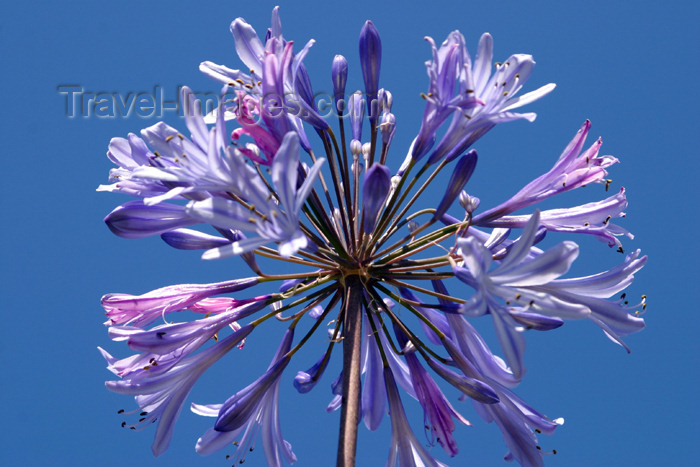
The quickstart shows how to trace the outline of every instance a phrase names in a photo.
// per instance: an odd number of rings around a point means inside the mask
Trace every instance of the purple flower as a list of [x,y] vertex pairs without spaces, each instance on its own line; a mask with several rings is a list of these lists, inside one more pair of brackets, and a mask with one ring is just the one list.
[[260,431],[268,465],[282,465],[282,458],[288,463],[296,462],[296,458],[289,443],[282,438],[278,415],[278,406],[280,377],[289,362],[289,356],[285,355],[290,350],[293,336],[293,329],[289,329],[285,335],[267,371],[256,381],[231,397],[222,405],[206,405],[192,404],[192,411],[200,415],[218,417],[215,426],[207,431],[198,441],[196,447],[197,452],[203,455],[208,455],[225,447],[237,439],[241,439],[234,457],[242,463],[247,452]]
[[160,288],[139,296],[116,293],[108,294],[102,297],[101,302],[109,319],[104,325],[127,324],[139,327],[143,327],[158,318],[168,313],[183,310],[201,300],[212,296],[244,290],[258,283],[258,278],[253,277],[209,284],[184,284]]
[[465,425],[472,425],[463,416],[454,410],[436,383],[419,362],[414,348],[407,348],[408,340],[407,336],[399,329],[395,327],[397,338],[404,351],[404,355],[407,363],[417,398],[424,411],[424,419],[426,430],[430,431],[433,437],[431,444],[436,440],[451,457],[455,456],[458,451],[457,444],[452,434],[455,429],[453,418]]
[[491,36],[487,33],[482,36],[479,42],[476,58],[472,65],[469,61],[469,56],[464,45],[464,38],[457,32],[453,32],[444,45],[456,44],[461,52],[464,69],[459,71],[462,75],[459,89],[464,94],[469,94],[472,99],[482,103],[462,112],[454,112],[451,124],[428,160],[429,165],[446,157],[450,157],[463,152],[494,126],[499,123],[521,119],[532,121],[537,116],[533,113],[519,114],[511,111],[536,100],[552,91],[556,85],[550,84],[518,97],[515,96],[530,76],[535,63],[530,55],[520,54],[512,55],[502,63],[496,63],[496,72],[491,76],[490,72],[493,55],[493,42]]
[[531,287],[546,284],[566,273],[578,254],[578,246],[572,242],[564,242],[531,259],[529,257],[539,222],[539,213],[537,210],[531,217],[522,236],[494,271],[489,271],[492,261],[491,252],[474,237],[457,240],[463,258],[464,266],[454,266],[454,272],[458,278],[476,289],[476,293],[463,306],[461,312],[468,316],[475,317],[487,313],[491,314],[501,347],[508,363],[516,379],[521,379],[524,373],[523,358],[525,343],[523,332],[524,328],[517,318],[519,313],[527,312],[533,315],[541,315],[557,317],[586,314],[585,307],[571,303],[565,303],[551,296],[533,291]]
[[599,156],[598,152],[603,140],[598,139],[590,148],[582,152],[583,145],[590,128],[590,122],[586,121],[582,127],[564,150],[551,170],[528,184],[509,200],[496,207],[482,213],[474,218],[473,225],[486,225],[490,222],[503,216],[541,201],[554,195],[593,183],[607,183],[606,178],[608,172],[604,169],[620,161],[611,156]]
[[646,264],[647,256],[639,257],[641,250],[637,250],[627,255],[623,263],[607,271],[590,276],[575,278],[555,280],[537,288],[565,302],[586,307],[591,311],[586,317],[601,327],[607,336],[630,352],[629,347],[622,342],[621,337],[640,331],[645,327],[644,320],[638,316],[639,310],[631,314],[629,310],[645,306],[644,302],[629,306],[623,298],[616,301],[610,301],[606,299],[623,290],[632,282],[635,273]]
[[[130,367],[118,369],[123,379],[119,381],[108,381],[105,386],[113,392],[134,395],[142,416],[138,426],[143,426],[158,421],[158,426],[152,448],[154,455],[158,456],[166,450],[170,442],[175,422],[180,413],[185,399],[198,379],[210,366],[227,353],[252,331],[253,326],[247,325],[238,331],[198,354],[179,360],[164,372],[150,370],[159,366],[157,358],[149,356],[147,368],[141,364],[143,358],[132,359]],[[106,352],[102,351],[109,364],[109,368],[115,372],[122,364]],[[169,359],[167,354],[163,360]]]
[[[606,242],[610,246],[622,246],[618,236],[625,235],[631,239],[635,237],[622,227],[612,223],[612,219],[625,216],[624,210],[627,206],[627,202],[624,187],[616,194],[603,200],[569,208],[553,209],[542,211],[540,215],[541,226],[549,231],[558,232],[583,233],[593,235]],[[523,228],[531,215],[510,215],[501,217],[490,222],[478,222],[483,226],[505,228]]]
[[474,406],[478,414],[488,423],[495,422],[499,428],[509,449],[508,453],[504,458],[508,461],[515,460],[523,466],[543,466],[543,453],[537,442],[536,433],[552,434],[557,427],[565,422],[562,418],[552,421],[532,408],[508,390],[502,388],[501,401],[497,404],[481,404],[474,401]]
[[[237,446],[233,461],[242,463],[260,435],[268,465],[296,462],[296,456],[282,435],[279,417],[279,390],[284,371],[302,346],[325,340],[325,351],[312,367],[295,375],[294,387],[308,394],[340,351],[344,363],[331,385],[332,399],[326,410],[342,409],[339,464],[354,465],[359,418],[369,430],[377,430],[388,411],[392,430],[388,465],[441,465],[415,437],[403,409],[399,388],[422,406],[427,443],[440,445],[450,457],[458,454],[458,423],[470,423],[456,411],[436,375],[472,401],[480,418],[498,425],[509,451],[505,458],[526,465],[543,465],[537,434],[552,434],[562,420],[550,420],[512,392],[524,377],[526,337],[561,327],[565,320],[591,319],[613,340],[628,349],[621,338],[644,328],[645,299],[630,306],[624,291],[647,260],[637,250],[609,270],[585,277],[565,277],[580,251],[577,244],[566,239],[547,249],[539,244],[546,236],[585,232],[621,249],[620,236],[634,237],[617,223],[628,205],[624,189],[606,199],[543,210],[534,205],[554,195],[592,183],[610,184],[606,170],[618,159],[599,155],[600,140],[583,149],[590,123],[586,122],[551,169],[499,205],[479,212],[480,198],[463,190],[475,171],[477,156],[469,147],[498,123],[520,119],[533,120],[535,115],[514,110],[549,93],[554,84],[518,96],[535,65],[531,55],[516,54],[492,68],[492,36],[484,34],[473,62],[460,32],[454,30],[439,47],[428,37],[433,56],[426,64],[429,82],[423,118],[412,144],[400,148],[404,163],[394,168],[398,116],[393,113],[393,93],[379,86],[383,45],[371,20],[363,24],[359,44],[364,91],[345,98],[349,63],[336,54],[330,72],[338,119],[324,118],[319,109],[332,103],[314,92],[305,62],[315,40],[298,49],[283,36],[278,7],[273,9],[270,27],[262,38],[248,22],[238,17],[230,26],[242,71],[204,61],[199,69],[223,84],[216,109],[204,117],[197,95],[184,86],[180,95],[187,132],[161,122],[109,143],[110,183],[97,189],[137,197],[112,211],[104,220],[114,234],[131,239],[157,235],[177,250],[203,250],[204,260],[240,256],[254,276],[208,284],[186,284],[160,288],[141,295],[109,294],[102,297],[111,339],[138,352],[120,360],[101,349],[111,371],[122,379],[105,383],[110,390],[135,396],[141,419],[131,429],[157,423],[153,451],[157,456],[166,449],[185,400],[202,373],[236,346],[240,349],[253,329],[269,321],[290,322],[266,372],[220,404],[191,404],[195,413],[216,418],[195,447],[204,456],[232,444]],[[493,353],[491,343],[476,331],[475,320],[490,315],[502,357]],[[365,106],[369,115],[371,137],[362,142]],[[444,184],[441,198],[430,199],[435,182]],[[460,295],[448,292],[449,281],[461,283]],[[308,125],[319,138],[313,145],[306,134]],[[296,327],[304,328],[303,335],[292,347]],[[458,198],[464,213],[450,215]],[[248,288],[269,282],[264,291],[250,292]],[[240,275],[239,265],[227,268]]]
[[471,69],[471,61],[465,45],[464,37],[457,31],[450,33],[438,50],[432,38],[426,37],[432,48],[433,59],[426,63],[428,75],[430,79],[429,88],[427,95],[423,95],[427,102],[420,130],[412,147],[412,158],[418,160],[428,153],[435,141],[437,130],[452,113],[466,111],[484,103],[476,98],[472,84]]
[[209,250],[203,254],[203,259],[216,259],[244,253],[255,249],[271,241],[279,242],[279,253],[287,257],[308,246],[308,240],[299,228],[299,214],[304,202],[308,196],[325,159],[319,159],[310,170],[301,186],[297,188],[299,157],[299,139],[295,132],[289,132],[285,137],[271,165],[273,183],[279,198],[279,206],[264,194],[269,191],[260,178],[241,158],[235,156],[228,160],[235,163],[242,173],[247,173],[250,178],[244,177],[239,184],[240,193],[251,201],[260,214],[256,216],[251,216],[251,210],[233,200],[222,198],[210,198],[200,201],[192,201],[187,205],[186,210],[190,217],[217,227],[257,233],[259,237],[252,237]]
[[445,465],[435,459],[425,450],[420,442],[416,438],[408,423],[393,375],[390,369],[384,368],[383,372],[392,426],[391,444],[387,466],[418,466],[423,465],[436,467]]

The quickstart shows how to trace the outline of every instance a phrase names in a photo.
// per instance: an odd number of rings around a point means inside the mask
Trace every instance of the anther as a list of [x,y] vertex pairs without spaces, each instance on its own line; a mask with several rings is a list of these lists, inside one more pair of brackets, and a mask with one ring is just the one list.
[[166,137],[165,140],[166,143],[170,141],[174,138],[175,135],[170,135]]
[[620,246],[619,248],[618,246],[617,252],[622,253],[624,253],[624,249]]
[[125,410],[123,409],[119,409],[117,413],[120,414],[125,412]]

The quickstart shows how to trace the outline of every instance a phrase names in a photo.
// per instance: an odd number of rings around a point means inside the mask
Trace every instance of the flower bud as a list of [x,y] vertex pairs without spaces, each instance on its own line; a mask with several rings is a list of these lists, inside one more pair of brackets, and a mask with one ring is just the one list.
[[389,147],[393,139],[395,132],[396,124],[395,117],[393,113],[385,113],[382,118],[381,124],[379,126],[382,138],[382,142]]
[[349,97],[348,110],[352,129],[353,139],[357,140],[361,139],[362,128],[364,116],[364,111],[366,103],[361,91],[357,91]]
[[457,163],[451,178],[450,179],[444,197],[438,206],[433,218],[439,218],[443,215],[458,196],[471,176],[475,168],[477,160],[477,151],[471,150],[461,158]]
[[[359,42],[359,47],[360,59],[365,87],[365,91],[369,105],[368,110],[372,108],[371,103],[377,99],[378,85],[381,63],[381,42],[379,34],[372,22],[368,20],[365,24],[361,31]],[[370,120],[376,121],[376,115],[370,114]]]
[[478,207],[480,203],[480,199],[469,195],[464,191],[462,191],[459,196],[459,201],[460,205],[464,208],[467,213],[471,215]]

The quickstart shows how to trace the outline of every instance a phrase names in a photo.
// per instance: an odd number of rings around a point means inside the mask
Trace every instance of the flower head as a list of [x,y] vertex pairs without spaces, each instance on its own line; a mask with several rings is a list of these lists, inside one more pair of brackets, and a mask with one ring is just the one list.
[[[296,457],[281,431],[279,389],[292,362],[300,365],[293,383],[300,393],[312,392],[339,351],[343,353],[343,369],[331,385],[330,411],[341,409],[339,464],[353,465],[358,423],[376,431],[389,413],[392,434],[387,465],[442,465],[415,435],[403,407],[401,391],[417,401],[423,411],[426,438],[450,456],[458,455],[460,426],[470,424],[450,399],[454,391],[472,402],[479,417],[498,426],[509,451],[505,458],[530,466],[544,463],[536,435],[553,433],[562,421],[548,419],[513,392],[524,377],[526,338],[561,327],[568,320],[592,319],[609,337],[629,350],[622,338],[644,328],[645,299],[631,306],[623,294],[647,259],[637,249],[608,271],[581,277],[565,277],[582,250],[562,234],[587,233],[622,249],[622,237],[633,235],[611,221],[623,218],[628,199],[624,189],[609,197],[575,206],[540,210],[536,203],[591,183],[611,184],[606,172],[618,159],[599,155],[600,140],[583,150],[590,123],[585,123],[551,169],[499,205],[485,209],[469,184],[489,154],[467,149],[498,123],[536,117],[531,113],[519,114],[512,111],[549,93],[554,84],[518,96],[535,65],[531,55],[515,54],[492,69],[492,38],[484,33],[473,61],[460,32],[454,30],[440,46],[427,37],[433,55],[426,64],[429,81],[422,120],[410,145],[398,138],[392,91],[381,87],[382,44],[378,29],[368,20],[360,31],[359,56],[364,89],[345,99],[349,62],[339,54],[332,61],[330,75],[337,120],[322,117],[304,61],[315,41],[311,40],[300,49],[284,37],[278,8],[273,9],[270,28],[262,39],[242,17],[232,21],[231,31],[243,71],[204,61],[199,69],[224,85],[217,110],[204,117],[193,91],[182,87],[186,132],[161,122],[110,143],[108,157],[118,166],[110,172],[110,184],[97,189],[136,197],[113,210],[104,221],[117,236],[136,238],[159,235],[165,243],[179,250],[203,250],[203,259],[241,259],[254,275],[215,283],[166,286],[141,295],[110,293],[102,298],[111,338],[138,353],[120,360],[101,350],[117,380],[106,382],[109,390],[134,396],[141,416],[134,429],[157,423],[153,451],[158,456],[168,447],[174,424],[190,392],[204,372],[237,346],[244,355],[243,341],[258,338],[252,331],[266,322],[290,322],[269,365],[256,380],[219,404],[191,404],[195,413],[216,418],[195,447],[202,456],[234,445],[236,461],[243,462],[259,437],[269,466],[296,462]],[[316,362],[298,362],[297,350],[321,339],[325,346]],[[495,351],[472,323],[485,319],[493,322],[499,351]],[[429,191],[436,180],[445,180],[445,186]],[[418,209],[421,198],[436,201]]]

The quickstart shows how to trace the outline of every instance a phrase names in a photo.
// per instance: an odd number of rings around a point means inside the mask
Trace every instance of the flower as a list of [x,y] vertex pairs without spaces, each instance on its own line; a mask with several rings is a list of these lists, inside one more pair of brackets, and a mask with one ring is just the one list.
[[109,319],[104,325],[128,324],[141,327],[168,313],[183,310],[208,297],[221,294],[239,291],[253,286],[260,282],[257,277],[246,278],[210,284],[184,284],[160,288],[139,296],[117,293],[108,294],[102,297],[101,302]]
[[427,452],[416,438],[411,429],[402,406],[396,383],[390,370],[385,369],[384,374],[387,397],[389,404],[389,411],[392,424],[392,432],[389,458],[386,465],[391,466],[397,465],[402,466],[418,466],[422,465],[433,466],[444,466],[444,464],[436,460]]
[[[166,450],[170,442],[175,422],[181,411],[183,403],[197,380],[207,369],[235,346],[252,331],[253,325],[247,325],[217,344],[198,354],[184,359],[178,358],[176,350],[161,357],[154,354],[142,354],[126,360],[117,360],[105,351],[101,351],[109,364],[109,369],[123,378],[119,381],[109,381],[105,384],[109,390],[123,394],[134,395],[142,416],[138,426],[143,426],[158,421],[158,426],[152,448],[154,456],[159,456]],[[148,364],[144,367],[142,362],[147,360]],[[167,366],[158,362],[161,361],[167,362]],[[174,363],[168,360],[175,359]]]
[[[269,365],[256,380],[219,404],[191,404],[192,412],[216,419],[196,443],[196,451],[204,456],[233,445],[235,461],[245,461],[260,434],[267,464],[277,466],[297,461],[290,443],[282,436],[279,391],[291,363],[302,365],[292,383],[302,395],[316,388],[333,358],[342,351],[343,367],[331,386],[330,412],[341,409],[339,464],[354,465],[359,420],[370,430],[377,430],[388,413],[392,429],[388,465],[442,465],[415,435],[404,410],[401,390],[421,406],[428,445],[439,444],[449,457],[459,454],[459,425],[469,425],[448,389],[471,401],[479,418],[498,425],[508,451],[506,458],[527,466],[544,464],[538,434],[552,435],[564,419],[549,419],[514,393],[524,376],[526,338],[558,329],[568,320],[589,319],[629,352],[622,338],[643,329],[646,300],[631,306],[624,291],[647,260],[638,249],[626,255],[619,266],[588,276],[566,277],[575,259],[586,252],[564,235],[574,233],[590,234],[623,251],[621,238],[634,236],[611,221],[626,217],[627,191],[579,205],[540,210],[540,202],[588,184],[610,184],[607,171],[618,159],[599,155],[601,139],[583,149],[591,124],[587,121],[548,171],[496,206],[485,209],[468,182],[480,176],[478,164],[488,161],[488,153],[468,149],[497,124],[518,119],[534,120],[535,114],[512,111],[551,92],[554,84],[517,96],[535,66],[531,55],[513,54],[491,72],[492,36],[483,34],[473,62],[460,32],[454,30],[439,47],[429,38],[433,58],[426,63],[429,81],[423,118],[410,146],[397,139],[392,91],[381,87],[382,44],[378,29],[368,20],[360,31],[359,54],[364,90],[345,96],[350,68],[345,56],[335,55],[330,70],[335,115],[324,119],[315,103],[311,78],[304,64],[314,40],[295,52],[294,43],[283,36],[278,7],[264,39],[241,17],[231,23],[235,50],[246,68],[242,71],[205,61],[199,69],[223,85],[217,110],[204,117],[190,88],[182,87],[186,133],[162,122],[110,142],[108,157],[118,166],[110,171],[110,183],[97,189],[136,197],[113,210],[104,220],[114,234],[132,239],[158,235],[177,250],[203,250],[202,259],[240,259],[252,272],[218,283],[165,286],[140,295],[113,293],[102,297],[110,338],[137,353],[119,360],[100,348],[117,380],[105,383],[110,390],[134,396],[141,417],[134,429],[157,423],[152,452],[159,456],[167,447],[186,398],[203,373],[237,346],[244,356],[243,341],[257,338],[252,330],[270,322],[290,322]],[[317,339],[318,332],[327,343],[315,362],[299,362],[298,350]],[[473,323],[487,318],[493,322],[499,351],[495,352]],[[444,170],[450,171],[443,187],[428,191]],[[397,146],[406,155],[402,164],[395,154]],[[417,208],[426,197],[436,202]]]
[[[521,379],[524,373],[523,356],[525,341],[522,332],[523,326],[551,328],[552,321],[547,317],[573,316],[578,317],[589,312],[584,307],[565,303],[545,294],[533,292],[531,287],[546,284],[566,273],[578,254],[578,247],[575,243],[566,241],[534,257],[530,257],[539,221],[539,211],[532,215],[522,235],[495,269],[489,272],[492,261],[491,252],[473,237],[457,240],[465,267],[455,265],[453,269],[457,278],[475,288],[475,294],[462,307],[460,311],[467,316],[475,317],[490,313],[505,357],[516,379]],[[521,318],[525,312],[528,319]]]
[[290,350],[294,329],[290,329],[285,335],[267,372],[252,384],[235,394],[223,404],[207,405],[192,404],[192,411],[200,415],[218,417],[215,426],[207,431],[198,441],[196,447],[197,452],[203,455],[208,455],[222,448],[241,437],[234,459],[242,463],[246,454],[250,450],[258,431],[262,431],[263,445],[268,465],[282,465],[282,457],[288,464],[297,461],[289,443],[282,438],[278,416],[278,407],[280,377],[290,359],[284,355]]

